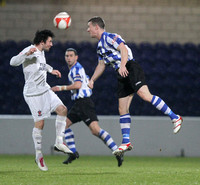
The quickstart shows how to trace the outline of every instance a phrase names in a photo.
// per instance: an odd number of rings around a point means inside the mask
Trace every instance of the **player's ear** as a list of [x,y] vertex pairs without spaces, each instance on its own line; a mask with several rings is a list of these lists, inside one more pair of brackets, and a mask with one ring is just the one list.
[[100,29],[99,28],[98,24],[96,24],[95,27],[96,30]]
[[76,55],[76,60],[78,60],[78,55]]
[[42,45],[46,44],[45,43],[43,40],[39,43]]

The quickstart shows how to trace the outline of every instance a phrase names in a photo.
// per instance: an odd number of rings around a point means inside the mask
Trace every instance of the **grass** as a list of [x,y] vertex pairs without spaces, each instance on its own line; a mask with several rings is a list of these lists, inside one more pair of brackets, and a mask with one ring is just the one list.
[[50,171],[44,172],[40,171],[34,162],[34,156],[26,155],[0,155],[0,185],[66,185],[135,185],[133,184],[140,185],[193,185],[200,184],[200,158],[160,157],[134,157],[126,156],[123,164],[119,169],[116,159],[112,156],[81,156],[79,159],[68,165],[63,165],[62,162],[67,157],[63,155],[45,156],[45,161]]

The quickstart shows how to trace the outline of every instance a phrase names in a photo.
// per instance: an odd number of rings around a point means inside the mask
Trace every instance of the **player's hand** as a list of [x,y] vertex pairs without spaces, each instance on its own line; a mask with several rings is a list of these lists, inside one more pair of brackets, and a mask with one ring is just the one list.
[[60,88],[58,86],[54,86],[50,89],[55,92],[60,91]]
[[91,89],[93,89],[94,85],[94,81],[91,79],[90,81],[89,79],[88,87]]
[[26,54],[27,56],[31,55],[38,50],[34,47],[32,48],[30,48],[28,52]]
[[61,74],[58,70],[54,70],[50,73],[57,76],[55,77],[61,78]]
[[123,77],[127,77],[129,73],[126,67],[124,66],[120,66],[119,71],[118,69],[119,74]]

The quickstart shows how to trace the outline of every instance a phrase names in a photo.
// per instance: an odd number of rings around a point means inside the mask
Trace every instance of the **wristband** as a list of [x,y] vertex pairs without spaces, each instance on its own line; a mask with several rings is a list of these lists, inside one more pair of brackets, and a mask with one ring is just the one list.
[[57,86],[59,89],[59,91],[67,90],[67,86]]
[[59,91],[62,91],[62,86],[57,86],[59,89]]
[[63,86],[63,90],[67,90],[67,86]]

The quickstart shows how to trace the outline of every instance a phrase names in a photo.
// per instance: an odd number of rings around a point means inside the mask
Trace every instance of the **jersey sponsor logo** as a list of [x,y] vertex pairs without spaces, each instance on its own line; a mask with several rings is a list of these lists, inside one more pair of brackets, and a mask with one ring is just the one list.
[[117,34],[113,39],[112,44],[114,44],[119,36]]
[[46,69],[46,64],[44,63],[40,63],[39,71],[40,70],[41,71],[45,71]]

